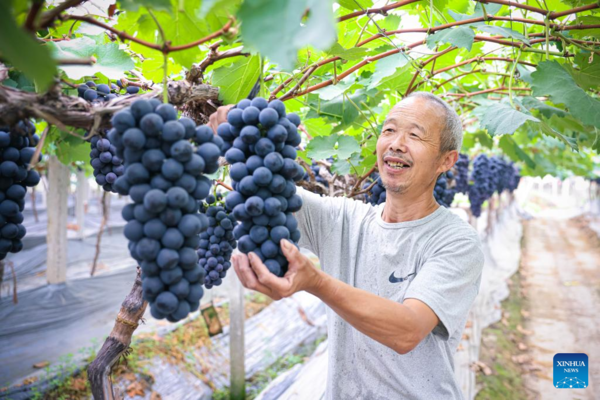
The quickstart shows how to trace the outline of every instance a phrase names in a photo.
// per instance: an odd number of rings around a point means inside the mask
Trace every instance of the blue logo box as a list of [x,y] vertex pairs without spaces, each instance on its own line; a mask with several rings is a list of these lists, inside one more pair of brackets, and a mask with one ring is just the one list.
[[555,388],[566,389],[587,388],[589,380],[588,367],[588,356],[583,353],[559,353],[554,356],[553,363],[553,380]]

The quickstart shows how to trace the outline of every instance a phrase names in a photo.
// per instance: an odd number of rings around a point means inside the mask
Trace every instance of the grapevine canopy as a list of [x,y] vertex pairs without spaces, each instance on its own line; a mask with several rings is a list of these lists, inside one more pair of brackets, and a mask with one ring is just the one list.
[[[150,90],[183,81],[208,84],[219,89],[218,99],[205,99],[201,108],[194,101],[182,108],[202,123],[218,103],[234,103],[246,97],[259,80],[261,96],[285,100],[287,109],[301,114],[309,140],[300,155],[307,160],[334,157],[333,171],[342,174],[355,173],[362,176],[375,165],[375,143],[387,111],[404,96],[414,91],[431,91],[456,106],[465,127],[464,153],[497,152],[520,164],[524,175],[565,175],[600,176],[600,99],[600,4],[589,0],[486,0],[405,0],[396,2],[367,0],[202,0],[82,0],[18,1],[0,2],[0,58],[6,67],[0,68],[0,112],[19,92],[44,92],[57,86],[64,95],[77,96],[76,85],[91,79],[104,83],[115,79]],[[96,119],[92,118],[77,125],[60,113],[48,119],[31,109],[30,115],[61,128],[51,131],[45,149],[57,152],[65,162],[86,160],[88,148],[67,125],[82,128]],[[110,106],[84,107],[82,112],[110,113]]]

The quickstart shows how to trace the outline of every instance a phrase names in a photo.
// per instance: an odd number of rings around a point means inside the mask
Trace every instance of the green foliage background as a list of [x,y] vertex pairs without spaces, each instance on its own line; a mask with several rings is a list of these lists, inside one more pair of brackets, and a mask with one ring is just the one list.
[[[600,79],[600,8],[591,0],[529,0],[520,2],[533,10],[489,2],[485,4],[467,0],[441,0],[392,2],[367,0],[202,0],[118,0],[115,15],[108,17],[109,1],[88,2],[82,7],[67,10],[49,29],[38,29],[35,38],[22,28],[32,4],[15,0],[0,3],[0,55],[11,71],[2,84],[30,91],[45,91],[57,74],[69,82],[78,83],[93,77],[102,82],[132,75],[130,70],[160,85],[166,71],[170,80],[184,79],[187,71],[210,56],[210,46],[221,40],[218,52],[243,48],[243,55],[218,60],[202,73],[205,82],[219,87],[222,103],[235,103],[246,96],[260,76],[262,96],[282,97],[288,110],[299,113],[311,138],[300,155],[307,160],[335,156],[333,172],[365,174],[374,164],[375,143],[387,111],[411,90],[426,90],[442,96],[456,107],[466,126],[463,152],[474,154],[481,152],[503,153],[521,166],[523,175],[600,176],[600,102],[598,98]],[[98,25],[68,19],[69,14],[86,15],[147,42],[175,46],[191,43],[218,30],[232,20],[232,27],[226,33],[198,46],[167,54],[132,41],[122,41]],[[54,132],[48,147],[62,155],[63,162],[86,161],[82,144],[65,132]],[[60,59],[94,56],[97,62],[90,66],[62,66]],[[387,7],[386,12],[365,13],[365,9]],[[577,7],[582,8],[561,17],[559,13]],[[55,7],[44,4],[42,13]]]

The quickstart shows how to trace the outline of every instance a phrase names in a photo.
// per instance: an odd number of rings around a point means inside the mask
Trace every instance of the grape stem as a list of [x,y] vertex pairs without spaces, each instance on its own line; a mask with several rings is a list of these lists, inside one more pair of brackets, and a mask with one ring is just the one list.
[[235,190],[230,186],[219,180],[215,180],[216,184],[225,188],[230,191],[231,191]]

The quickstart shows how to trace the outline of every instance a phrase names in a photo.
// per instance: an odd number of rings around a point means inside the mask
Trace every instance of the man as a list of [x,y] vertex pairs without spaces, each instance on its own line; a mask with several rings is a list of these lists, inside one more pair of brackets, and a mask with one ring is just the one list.
[[299,189],[304,202],[302,209],[296,213],[302,235],[300,245],[313,251],[320,259],[322,270],[318,269],[290,243],[282,241],[282,249],[289,262],[289,271],[283,279],[271,274],[256,255],[233,255],[233,266],[244,286],[263,293],[277,300],[302,290],[312,293],[328,305],[329,364],[327,399],[462,399],[463,395],[454,377],[453,355],[461,338],[469,310],[479,290],[483,260],[481,246],[476,230],[436,202],[432,194],[437,177],[451,168],[457,160],[462,141],[462,127],[456,112],[433,94],[420,92],[412,94],[393,107],[384,124],[376,146],[378,170],[386,190],[387,201],[376,207],[349,199],[324,197]]

